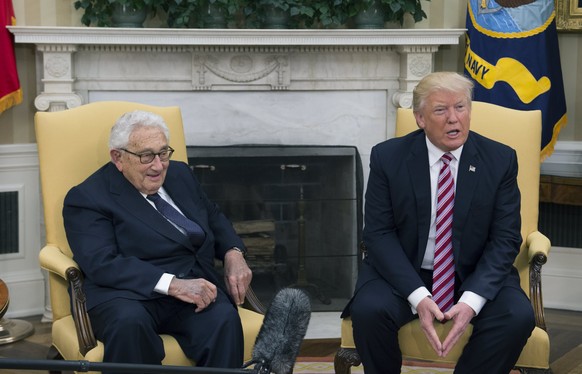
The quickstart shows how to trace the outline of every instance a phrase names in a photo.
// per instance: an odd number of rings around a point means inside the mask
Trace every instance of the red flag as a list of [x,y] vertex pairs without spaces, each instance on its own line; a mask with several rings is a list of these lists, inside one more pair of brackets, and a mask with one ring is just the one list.
[[22,92],[20,85],[16,66],[16,62],[14,48],[14,37],[6,26],[16,24],[12,2],[12,0],[0,0],[0,67],[0,113],[22,102]]

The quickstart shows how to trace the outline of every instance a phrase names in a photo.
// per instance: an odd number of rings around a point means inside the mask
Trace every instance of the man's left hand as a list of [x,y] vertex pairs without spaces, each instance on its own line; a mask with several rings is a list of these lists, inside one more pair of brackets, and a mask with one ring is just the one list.
[[449,309],[444,315],[446,320],[453,320],[453,327],[443,342],[442,347],[443,348],[442,357],[446,356],[450,352],[464,332],[472,319],[475,315],[475,312],[467,303],[459,302]]
[[252,280],[252,273],[245,260],[243,254],[235,250],[230,250],[225,254],[224,265],[224,273],[226,286],[229,293],[237,305],[240,305],[244,303],[246,293]]

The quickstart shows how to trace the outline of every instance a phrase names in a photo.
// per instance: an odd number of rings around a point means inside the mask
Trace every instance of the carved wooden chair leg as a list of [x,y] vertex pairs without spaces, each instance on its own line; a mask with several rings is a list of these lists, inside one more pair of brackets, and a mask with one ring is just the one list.
[[351,366],[358,366],[361,364],[361,360],[356,350],[352,348],[339,348],[335,355],[334,362],[334,370],[336,374],[351,374]]
[[62,360],[63,358],[59,351],[52,345],[51,345],[47,353],[47,356],[46,356],[48,360]]
[[[46,356],[48,360],[63,360],[63,358],[59,351],[52,345],[51,345],[48,351]],[[60,371],[55,371],[51,370],[50,369],[49,374],[62,374],[62,372]]]

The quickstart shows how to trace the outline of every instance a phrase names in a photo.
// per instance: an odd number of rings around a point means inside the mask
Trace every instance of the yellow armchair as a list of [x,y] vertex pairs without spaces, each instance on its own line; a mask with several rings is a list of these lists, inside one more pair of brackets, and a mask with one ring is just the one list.
[[[520,252],[515,261],[515,265],[520,273],[522,287],[530,297],[536,318],[536,326],[521,354],[516,365],[525,373],[550,373],[549,360],[550,346],[549,337],[545,325],[541,286],[541,267],[547,260],[550,248],[550,240],[537,230],[539,201],[540,157],[541,131],[541,113],[537,111],[520,111],[482,102],[472,102],[471,130],[510,146],[516,150],[519,164],[518,183],[521,192],[522,244]],[[400,346],[404,358],[425,360],[437,362],[456,363],[472,331],[468,329],[457,346],[445,358],[439,358],[432,349],[421,330],[417,319],[400,328],[399,335]],[[352,322],[347,318],[341,322],[341,343],[334,360],[335,372],[339,374],[349,374],[352,366],[357,366],[361,364],[352,335]],[[396,128],[396,136],[402,136],[411,132],[418,128],[411,109],[399,108],[397,113]],[[443,340],[453,323],[435,324],[439,335]]]
[[[188,161],[181,114],[179,107],[159,107],[127,102],[96,102],[61,112],[38,112],[34,118],[40,165],[40,174],[47,242],[39,254],[41,267],[48,271],[52,312],[52,345],[48,355],[49,359],[84,360],[99,362],[103,359],[103,344],[94,337],[85,306],[85,297],[82,291],[82,275],[72,256],[65,234],[62,215],[63,201],[68,190],[81,182],[109,160],[108,142],[110,129],[117,118],[126,112],[138,109],[157,113],[165,119],[170,131],[170,145],[176,150],[172,159]],[[243,328],[245,345],[244,358],[249,361],[255,340],[263,320],[264,308],[251,290],[244,307],[239,308]],[[194,365],[184,354],[175,339],[168,335],[162,335],[166,354],[163,365]],[[68,287],[72,291],[69,297]]]

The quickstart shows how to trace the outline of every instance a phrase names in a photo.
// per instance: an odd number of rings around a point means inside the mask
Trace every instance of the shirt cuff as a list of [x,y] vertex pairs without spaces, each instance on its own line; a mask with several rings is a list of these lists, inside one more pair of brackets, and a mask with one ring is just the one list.
[[409,303],[411,306],[412,312],[413,314],[417,314],[417,307],[421,300],[422,301],[426,296],[431,297],[431,294],[426,287],[419,287],[409,295],[407,299]]
[[159,280],[156,285],[154,289],[154,291],[161,294],[168,295],[169,288],[170,284],[174,277],[174,274],[164,273]]
[[487,299],[473,292],[469,291],[464,291],[460,298],[458,302],[462,302],[470,306],[474,311],[477,316],[486,303]]

